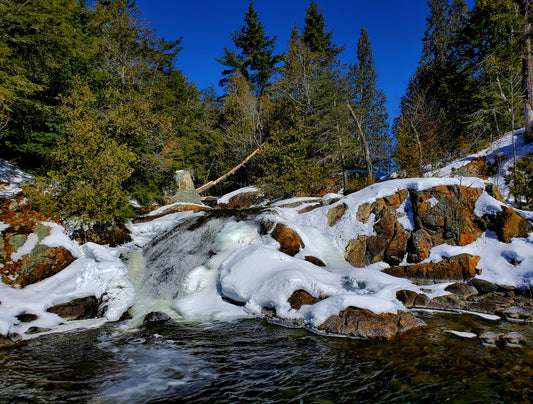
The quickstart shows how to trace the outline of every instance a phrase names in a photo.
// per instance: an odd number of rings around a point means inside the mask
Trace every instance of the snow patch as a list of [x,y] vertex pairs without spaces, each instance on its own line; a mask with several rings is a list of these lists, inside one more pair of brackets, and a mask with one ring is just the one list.
[[230,193],[226,194],[220,198],[218,199],[217,204],[228,204],[233,197],[243,193],[249,193],[260,192],[258,188],[254,186],[250,186],[248,187],[244,187]]
[[13,262],[16,262],[22,259],[23,256],[28,254],[32,251],[39,241],[38,238],[37,234],[33,233],[29,234],[24,244],[15,252],[11,253],[11,258]]

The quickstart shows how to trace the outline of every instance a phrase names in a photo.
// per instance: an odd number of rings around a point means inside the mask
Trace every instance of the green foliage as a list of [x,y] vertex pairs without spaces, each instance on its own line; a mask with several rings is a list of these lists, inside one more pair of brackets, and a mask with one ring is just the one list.
[[254,93],[259,96],[264,94],[268,86],[270,79],[275,72],[275,65],[281,61],[281,56],[273,54],[276,37],[270,38],[264,33],[264,27],[259,18],[258,13],[254,10],[253,1],[250,1],[248,9],[244,16],[245,24],[241,26],[240,31],[236,31],[231,34],[232,39],[239,53],[232,51],[227,48],[224,49],[224,55],[216,60],[228,68],[221,73],[227,77],[220,82],[221,86],[229,83],[228,78],[237,71],[246,79],[255,85],[255,89]]
[[83,28],[83,23],[87,10],[79,6],[76,0],[37,0],[29,2],[23,2],[15,0],[0,1],[0,94],[10,100],[10,126],[0,139],[2,143],[1,152],[4,157],[21,157],[25,163],[33,166],[49,154],[55,140],[62,135],[61,119],[59,115],[59,95],[65,92],[70,85],[75,74],[81,74],[89,70],[93,54],[90,48],[86,46],[86,34]]
[[333,32],[326,29],[325,18],[322,11],[318,7],[315,1],[311,1],[308,8],[306,9],[305,26],[304,32],[302,36],[303,41],[311,52],[315,52],[323,55],[324,59],[328,61],[335,59],[337,55],[343,51],[344,47],[337,47],[332,40]]
[[63,218],[75,218],[90,223],[123,223],[131,213],[128,207],[127,196],[120,186],[133,172],[132,164],[136,161],[135,155],[124,145],[119,144],[112,136],[112,128],[108,125],[108,121],[99,117],[96,107],[96,99],[87,85],[81,82],[76,82],[71,93],[65,100],[62,111],[66,119],[65,126],[67,136],[57,143],[52,155],[54,169],[48,173],[48,177],[39,179],[35,190],[29,194],[33,204],[37,204],[45,213],[62,212]]
[[[348,82],[351,102],[355,105],[354,109],[359,118],[364,135],[367,141],[373,166],[384,171],[390,168],[391,140],[389,133],[388,116],[385,105],[386,101],[385,93],[378,88],[378,76],[375,68],[371,46],[366,28],[362,27],[356,53],[356,63],[351,66]],[[357,133],[358,127],[352,123],[352,133]]]
[[518,161],[513,172],[506,177],[506,181],[510,186],[510,190],[515,199],[516,203],[523,209],[533,209],[533,154],[528,154]]

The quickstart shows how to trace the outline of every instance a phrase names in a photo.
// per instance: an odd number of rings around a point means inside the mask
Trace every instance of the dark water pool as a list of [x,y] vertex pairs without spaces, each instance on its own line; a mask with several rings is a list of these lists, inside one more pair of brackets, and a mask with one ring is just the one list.
[[[288,329],[257,320],[204,324],[180,323],[126,332],[120,329],[121,323],[110,324],[98,329],[42,337],[16,349],[0,350],[0,403],[88,402],[93,403],[233,402],[268,403],[288,402],[303,403],[369,403],[414,402],[490,403],[533,402],[533,325],[495,322],[466,315],[420,314],[429,325],[425,330],[408,334],[389,342],[364,341],[320,336],[301,329]],[[449,333],[448,329],[478,333],[489,330],[501,332],[520,331],[529,340],[521,347],[505,345],[488,346],[475,339],[464,339]]]

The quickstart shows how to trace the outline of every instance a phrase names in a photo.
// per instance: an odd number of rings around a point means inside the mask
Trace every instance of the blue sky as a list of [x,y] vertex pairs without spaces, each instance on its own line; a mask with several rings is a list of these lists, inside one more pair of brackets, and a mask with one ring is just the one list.
[[[347,46],[340,59],[347,63],[354,63],[356,58],[356,46],[362,25],[367,28],[372,47],[376,69],[379,75],[379,85],[386,93],[390,120],[398,115],[399,102],[418,63],[426,21],[429,11],[426,0],[320,0],[315,1],[323,11],[328,30],[333,30],[334,43]],[[239,29],[244,20],[244,15],[250,0],[136,0],[137,6],[152,23],[158,34],[169,41],[181,36],[183,49],[178,56],[178,68],[202,90],[212,84],[217,88],[223,66],[214,60],[222,55],[224,46],[234,49],[229,33]],[[292,28],[296,22],[302,30],[304,26],[305,11],[310,0],[255,0],[254,4],[268,36],[277,36],[276,48],[279,53],[284,51]]]

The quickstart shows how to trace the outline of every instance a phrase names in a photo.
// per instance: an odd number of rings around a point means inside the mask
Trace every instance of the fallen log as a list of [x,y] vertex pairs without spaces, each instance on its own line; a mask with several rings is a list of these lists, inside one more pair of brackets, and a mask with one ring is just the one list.
[[261,146],[256,149],[249,155],[240,163],[229,171],[220,177],[215,180],[209,182],[196,189],[196,192],[200,194],[201,193],[216,185],[221,182],[225,181],[227,178],[233,174],[243,166],[255,155],[260,152]]

